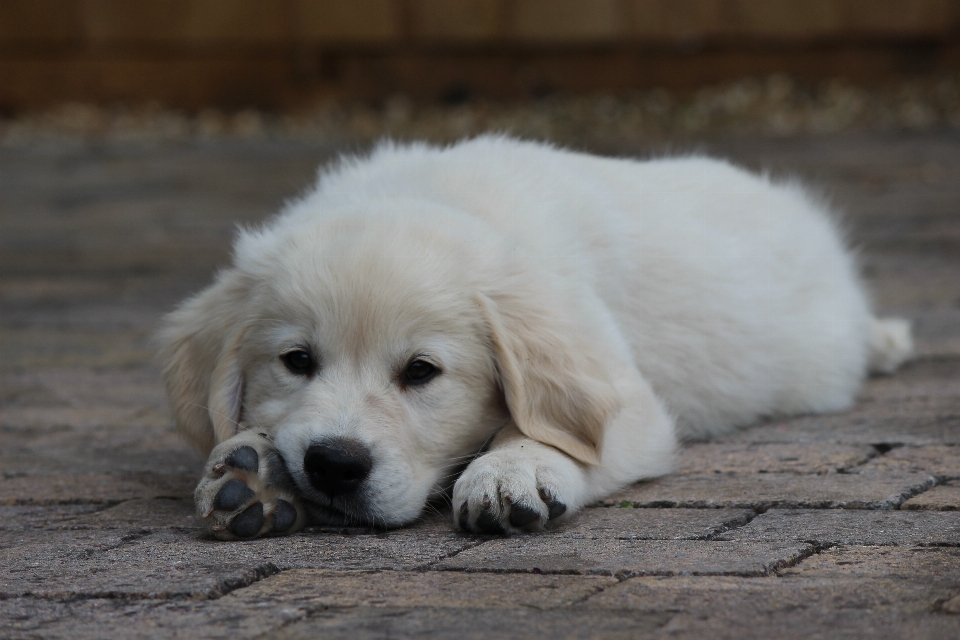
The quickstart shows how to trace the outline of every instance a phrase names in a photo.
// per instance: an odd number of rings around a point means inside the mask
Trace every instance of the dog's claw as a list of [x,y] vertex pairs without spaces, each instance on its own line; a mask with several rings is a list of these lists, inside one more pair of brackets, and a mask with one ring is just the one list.
[[538,493],[542,501],[547,505],[548,511],[548,519],[553,520],[561,516],[566,512],[567,506],[552,496],[552,494],[546,489],[542,487],[538,489]]

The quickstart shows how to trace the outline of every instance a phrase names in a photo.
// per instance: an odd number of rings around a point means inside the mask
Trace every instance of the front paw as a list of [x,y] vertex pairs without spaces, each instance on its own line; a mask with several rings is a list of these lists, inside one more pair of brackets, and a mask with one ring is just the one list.
[[198,513],[216,537],[226,540],[250,539],[265,535],[283,535],[293,533],[304,526],[306,517],[283,462],[266,436],[250,431],[244,431],[217,446],[211,453],[202,478],[195,491],[195,500]]
[[[504,450],[487,453],[470,464],[455,484],[453,495],[454,514],[457,525],[464,530],[490,534],[500,534],[542,530],[549,524],[553,524],[574,511],[571,507],[575,502],[573,487],[578,480],[579,473],[575,464],[564,456],[562,460],[551,460],[519,450]],[[555,452],[554,457],[563,455]]]

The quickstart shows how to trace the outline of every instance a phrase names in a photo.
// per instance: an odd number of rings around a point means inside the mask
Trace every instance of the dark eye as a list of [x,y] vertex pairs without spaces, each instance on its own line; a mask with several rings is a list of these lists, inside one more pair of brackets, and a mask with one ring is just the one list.
[[413,386],[425,384],[438,375],[440,371],[436,366],[424,360],[417,359],[411,362],[402,374],[402,380],[404,384]]
[[290,372],[297,375],[309,375],[314,369],[314,359],[306,350],[298,349],[284,353],[279,357]]

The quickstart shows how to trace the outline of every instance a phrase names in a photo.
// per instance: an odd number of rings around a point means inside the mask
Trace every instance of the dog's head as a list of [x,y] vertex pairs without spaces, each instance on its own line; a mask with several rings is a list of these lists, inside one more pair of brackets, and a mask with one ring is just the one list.
[[214,284],[169,316],[161,335],[165,380],[179,430],[189,441],[205,452],[242,429],[256,429],[271,436],[302,496],[331,521],[395,526],[415,519],[430,496],[447,489],[457,471],[510,419],[530,438],[551,445],[586,464],[597,463],[604,426],[617,407],[616,395],[603,367],[567,316],[566,304],[530,261],[465,215],[415,203],[379,203],[377,217],[361,212],[325,215],[323,223],[307,215],[289,215],[261,231],[243,233],[236,245],[234,266],[220,274]]

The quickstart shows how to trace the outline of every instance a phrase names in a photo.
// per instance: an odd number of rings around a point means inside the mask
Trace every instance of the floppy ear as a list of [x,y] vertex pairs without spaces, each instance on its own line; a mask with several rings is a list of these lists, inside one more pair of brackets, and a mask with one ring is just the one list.
[[540,296],[479,294],[479,300],[486,322],[508,408],[519,430],[529,438],[557,448],[573,458],[587,464],[599,464],[605,426],[620,409],[620,400],[602,362],[592,352],[589,345],[564,321],[561,313]]
[[238,356],[244,333],[239,316],[248,288],[237,271],[220,273],[216,282],[207,289],[189,300],[164,319],[164,325],[158,336],[164,379],[178,430],[185,439],[204,453],[236,433],[242,406],[244,379]]

